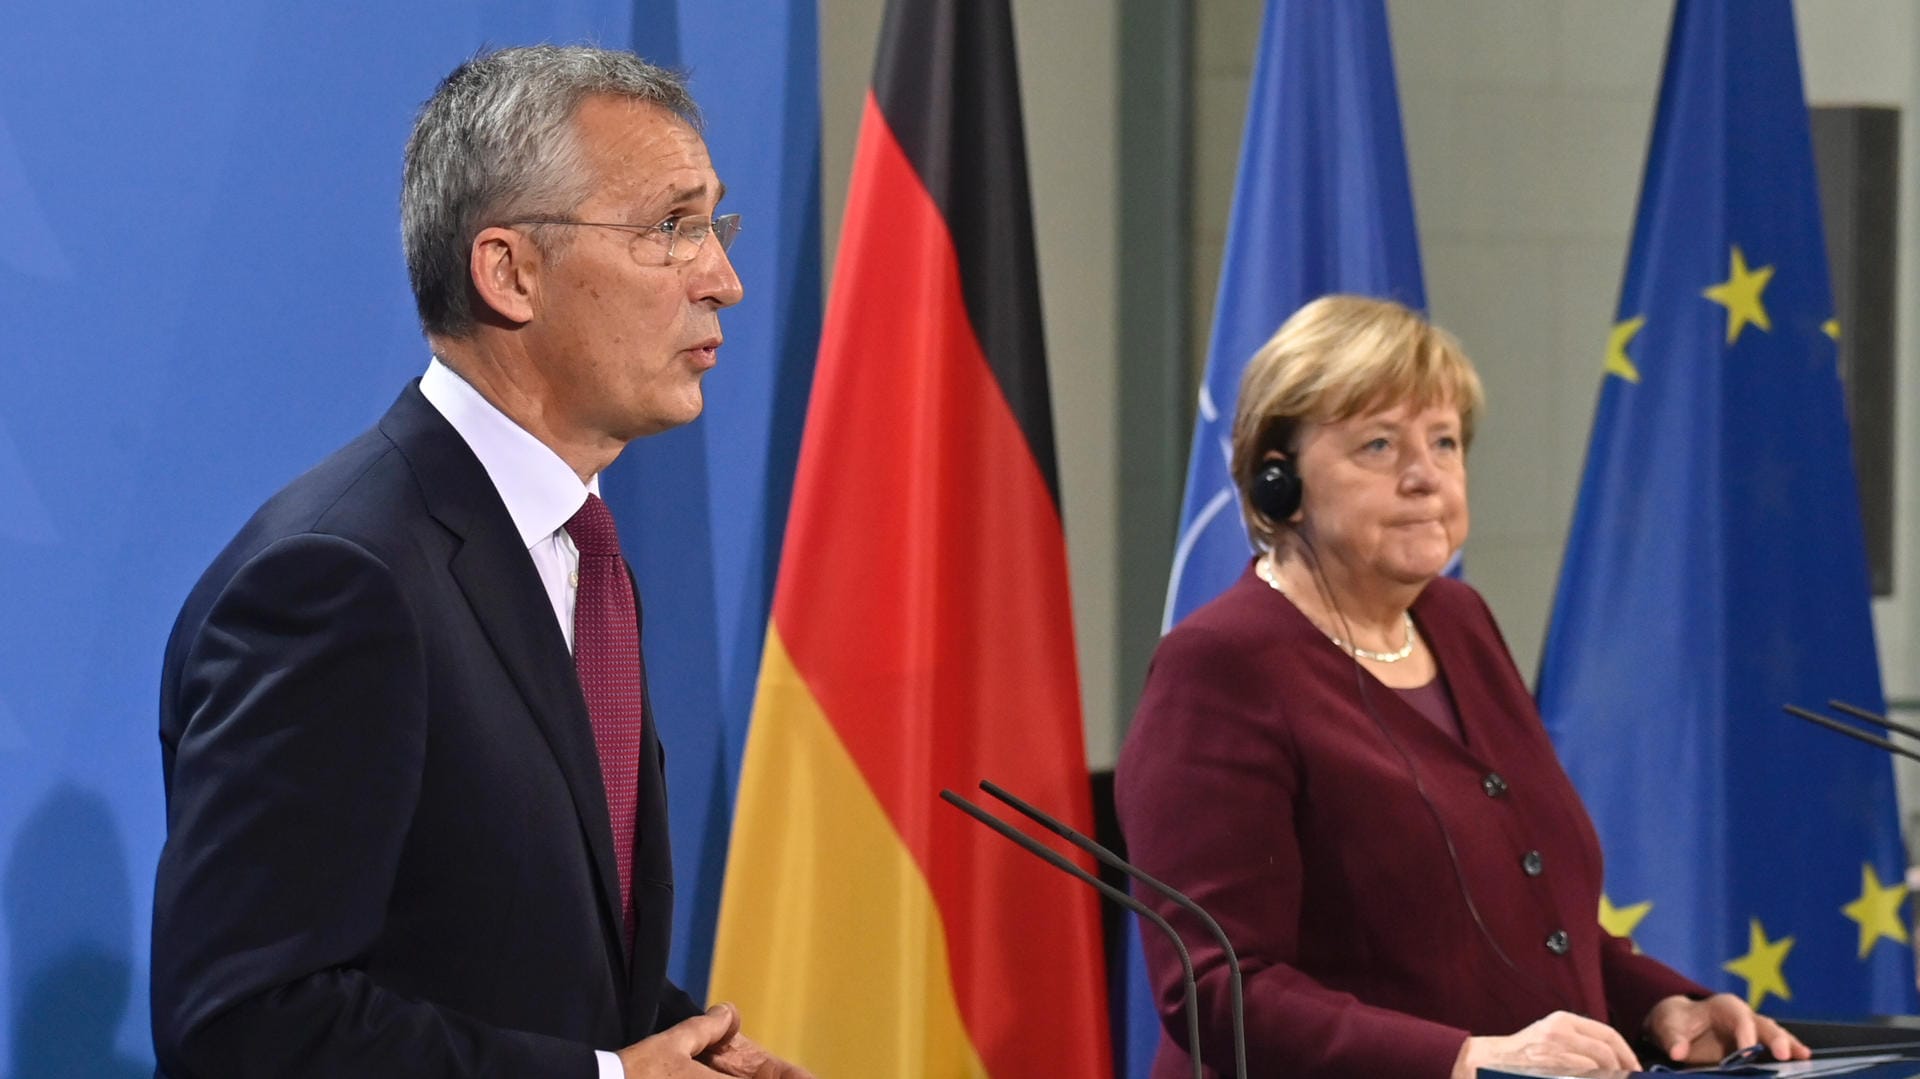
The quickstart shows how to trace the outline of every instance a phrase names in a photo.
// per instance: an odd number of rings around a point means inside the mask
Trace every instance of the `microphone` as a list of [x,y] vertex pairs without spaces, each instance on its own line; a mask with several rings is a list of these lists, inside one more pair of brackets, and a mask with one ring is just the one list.
[[948,789],[942,789],[940,797],[1025,850],[1058,869],[1093,887],[1104,896],[1148,920],[1172,941],[1182,965],[1185,991],[1185,1010],[1194,1079],[1206,1079],[1200,1053],[1199,1025],[1196,982],[1189,953],[1181,939],[1166,920],[1126,893],[1107,884],[1047,847]]
[[1150,887],[1197,918],[1223,950],[1228,965],[1231,1015],[1235,1055],[1236,1079],[1247,1079],[1245,1043],[1243,985],[1238,958],[1224,931],[1212,916],[1186,895],[1141,870],[1098,842],[1007,791],[992,781],[983,779],[979,786],[988,793],[1107,865]]
[[[1920,753],[1885,738],[1870,734],[1836,720],[1793,705],[1783,705],[1783,710],[1790,715],[1826,728],[1876,747],[1886,752],[1920,761]],[[1892,729],[1904,729],[1873,718],[1871,713],[1865,713],[1860,717],[1887,725]],[[1850,714],[1857,714],[1864,711],[1847,706],[1845,710]]]

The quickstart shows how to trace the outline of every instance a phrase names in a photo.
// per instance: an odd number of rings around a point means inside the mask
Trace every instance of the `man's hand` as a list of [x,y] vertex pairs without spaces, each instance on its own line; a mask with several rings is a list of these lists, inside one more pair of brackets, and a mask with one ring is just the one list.
[[1701,1001],[1681,996],[1665,997],[1650,1010],[1644,1024],[1647,1036],[1676,1062],[1716,1063],[1733,1052],[1757,1044],[1765,1044],[1776,1061],[1810,1059],[1808,1047],[1772,1020],[1753,1011],[1742,998],[1721,992]]
[[729,1005],[721,1004],[710,1007],[705,1014],[688,1019],[622,1050],[618,1054],[627,1079],[695,1079],[725,1075],[752,1074],[717,1071],[700,1062],[706,1055],[730,1044],[736,1037],[739,1025],[739,1014]]
[[739,1079],[813,1079],[811,1073],[796,1065],[774,1057],[748,1038],[736,1032],[725,1044],[718,1047],[701,1058],[707,1064],[721,1074]]

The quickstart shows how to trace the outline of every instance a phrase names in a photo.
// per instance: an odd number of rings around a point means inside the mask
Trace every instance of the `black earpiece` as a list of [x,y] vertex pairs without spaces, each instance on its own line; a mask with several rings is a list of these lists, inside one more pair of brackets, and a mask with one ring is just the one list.
[[1297,512],[1301,503],[1303,487],[1291,461],[1284,457],[1276,457],[1265,462],[1253,478],[1248,490],[1248,499],[1253,508],[1277,524],[1285,522]]

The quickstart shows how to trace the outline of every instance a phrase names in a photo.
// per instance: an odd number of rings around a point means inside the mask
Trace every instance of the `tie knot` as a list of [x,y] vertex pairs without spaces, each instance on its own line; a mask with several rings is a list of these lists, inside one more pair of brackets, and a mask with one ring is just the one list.
[[621,554],[617,530],[611,512],[597,495],[589,494],[585,503],[564,526],[581,554],[585,556],[604,556]]

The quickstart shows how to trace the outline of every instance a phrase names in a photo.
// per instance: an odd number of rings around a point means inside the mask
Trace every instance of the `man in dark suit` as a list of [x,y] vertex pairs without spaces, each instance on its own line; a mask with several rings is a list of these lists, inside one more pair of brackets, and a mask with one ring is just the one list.
[[645,694],[636,599],[597,480],[629,441],[694,420],[721,338],[717,312],[743,295],[726,251],[739,221],[716,213],[721,194],[689,96],[677,78],[622,52],[542,46],[483,55],[454,71],[425,106],[406,150],[402,221],[409,269],[433,361],[374,427],[268,501],[210,567],[185,604],[167,648],[160,711],[169,829],[156,884],[152,995],[157,1058],[171,1079],[229,1076],[803,1076],[742,1037],[730,1006],[703,1011],[664,976],[673,900],[660,749]]

